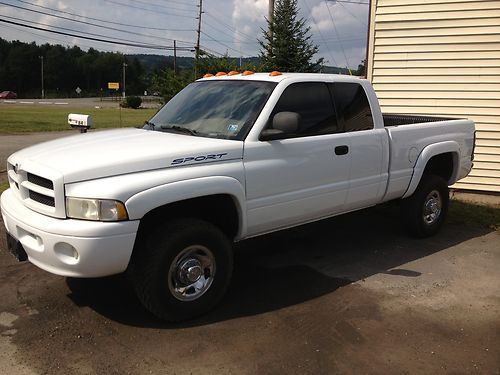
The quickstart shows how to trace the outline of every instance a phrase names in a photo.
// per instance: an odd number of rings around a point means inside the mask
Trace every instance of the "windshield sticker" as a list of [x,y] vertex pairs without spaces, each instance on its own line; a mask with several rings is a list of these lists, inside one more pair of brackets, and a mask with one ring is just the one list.
[[227,131],[230,133],[234,133],[238,131],[239,125],[235,124],[229,124],[227,127]]

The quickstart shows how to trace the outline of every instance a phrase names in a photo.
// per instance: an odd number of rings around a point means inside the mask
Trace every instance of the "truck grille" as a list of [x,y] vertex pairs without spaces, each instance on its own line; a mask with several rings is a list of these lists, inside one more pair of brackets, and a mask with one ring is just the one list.
[[33,184],[41,186],[47,189],[53,190],[54,189],[52,181],[48,179],[35,175],[31,173],[27,173],[27,177],[29,182],[33,183]]
[[37,202],[48,206],[55,207],[55,198],[51,197],[29,190],[29,198]]
[[35,211],[52,216],[61,217],[65,217],[64,196],[64,189],[61,176],[51,170],[47,170],[44,177],[26,170],[22,166],[11,163],[7,163],[7,168],[9,183],[11,188],[17,197],[22,201],[24,205]]

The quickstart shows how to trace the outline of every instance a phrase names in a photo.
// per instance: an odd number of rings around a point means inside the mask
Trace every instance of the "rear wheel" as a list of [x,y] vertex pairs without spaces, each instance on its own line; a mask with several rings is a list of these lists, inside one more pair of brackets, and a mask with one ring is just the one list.
[[233,263],[231,243],[221,230],[211,223],[196,219],[179,219],[170,221],[159,228],[143,236],[143,240],[136,249],[129,270],[130,275],[137,295],[142,304],[151,312],[159,318],[172,322],[186,320],[205,313],[214,307],[224,294],[231,278]]
[[435,175],[424,175],[421,180],[416,190],[412,196],[402,201],[401,210],[402,216],[408,231],[413,235],[417,237],[427,237],[436,234],[440,229],[445,219],[448,210],[449,194],[447,183],[443,178]]

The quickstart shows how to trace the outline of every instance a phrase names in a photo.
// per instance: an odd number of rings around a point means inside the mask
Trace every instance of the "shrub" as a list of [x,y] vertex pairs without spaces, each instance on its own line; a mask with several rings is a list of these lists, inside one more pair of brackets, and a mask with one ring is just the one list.
[[137,96],[130,96],[126,97],[124,102],[121,103],[122,107],[136,109],[140,107],[142,103],[142,98]]

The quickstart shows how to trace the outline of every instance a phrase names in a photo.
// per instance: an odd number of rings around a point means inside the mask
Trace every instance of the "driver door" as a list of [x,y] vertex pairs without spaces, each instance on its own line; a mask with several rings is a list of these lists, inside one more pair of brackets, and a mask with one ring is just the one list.
[[287,227],[339,213],[343,211],[349,189],[350,165],[351,161],[349,135],[344,133],[338,133],[339,129],[333,102],[326,84],[322,82],[302,82],[289,85],[284,91],[270,117],[268,127],[271,127],[273,116],[280,112],[298,112],[301,118],[299,126],[295,133],[284,134],[281,140],[246,142],[244,156],[246,180],[248,232],[249,236]]

